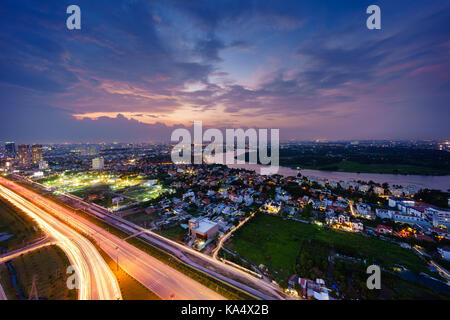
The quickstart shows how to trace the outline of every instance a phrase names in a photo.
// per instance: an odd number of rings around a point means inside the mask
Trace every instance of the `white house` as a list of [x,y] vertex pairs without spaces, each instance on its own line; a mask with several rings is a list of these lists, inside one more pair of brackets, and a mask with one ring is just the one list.
[[384,188],[380,187],[374,187],[374,189],[373,189],[376,194],[380,195],[384,194]]
[[358,203],[356,206],[356,210],[359,215],[364,216],[369,216],[371,212],[371,209],[370,205],[363,203]]

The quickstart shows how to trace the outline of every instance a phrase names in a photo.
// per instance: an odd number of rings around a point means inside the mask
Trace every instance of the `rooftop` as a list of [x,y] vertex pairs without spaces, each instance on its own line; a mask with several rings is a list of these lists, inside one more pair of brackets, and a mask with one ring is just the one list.
[[218,224],[207,219],[200,219],[202,220],[198,220],[198,227],[194,229],[196,231],[200,233],[206,233],[212,228],[216,226]]

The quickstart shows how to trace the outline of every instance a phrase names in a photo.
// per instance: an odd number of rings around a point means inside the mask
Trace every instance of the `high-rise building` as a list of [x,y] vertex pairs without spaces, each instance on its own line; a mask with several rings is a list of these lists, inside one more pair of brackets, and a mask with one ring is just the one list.
[[31,165],[32,161],[32,155],[30,145],[22,144],[20,145],[18,145],[18,153],[19,161],[20,165],[24,166],[28,166]]
[[39,162],[39,169],[42,170],[47,170],[49,168],[48,163],[47,161],[43,161],[43,160]]
[[7,155],[12,156],[14,156],[16,154],[16,150],[15,143],[13,142],[5,142],[5,150],[7,154]]
[[102,157],[98,157],[100,158],[94,158],[92,161],[92,169],[95,170],[103,170],[104,168],[104,158]]
[[32,163],[35,165],[39,164],[39,162],[43,160],[43,152],[42,145],[40,144],[34,144],[32,147]]
[[98,146],[94,145],[91,145],[87,147],[87,154],[90,156],[98,155],[99,151]]

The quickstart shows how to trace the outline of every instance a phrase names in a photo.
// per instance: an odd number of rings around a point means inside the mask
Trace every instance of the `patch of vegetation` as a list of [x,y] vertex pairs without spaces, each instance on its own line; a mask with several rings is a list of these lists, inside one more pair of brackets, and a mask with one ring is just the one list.
[[[405,146],[393,146],[389,147],[339,144],[331,145],[291,145],[280,150],[280,165],[285,166],[311,169],[350,172],[371,173],[408,174],[431,175],[450,175],[450,154],[445,151],[422,148],[417,148]],[[245,157],[248,161],[250,155],[247,153]]]
[[443,192],[439,190],[435,190],[423,189],[414,195],[414,200],[419,201],[435,205],[442,208],[448,208],[448,198],[450,198],[450,192]]
[[296,271],[296,261],[301,251],[302,243],[320,241],[339,253],[348,256],[364,259],[369,263],[376,263],[388,269],[396,264],[400,264],[417,273],[424,272],[429,272],[426,263],[409,250],[392,243],[375,238],[367,237],[357,234],[338,231],[290,220],[284,220],[278,217],[264,214],[258,214],[251,221],[235,232],[230,243],[226,246],[251,262],[256,265],[266,265],[277,280],[285,280]]
[[143,208],[141,212],[134,213],[123,218],[129,221],[142,227],[149,227],[152,222],[160,220],[162,218],[156,212],[149,214],[147,214]]
[[167,227],[166,227],[156,232],[161,235],[176,241],[183,242],[187,235],[187,230],[183,228],[178,224]]
[[[17,277],[18,287],[27,299],[30,294],[34,276],[36,279],[36,286],[39,299],[60,300],[70,300],[77,299],[77,294],[76,290],[69,290],[66,283],[68,275],[66,273],[67,268],[70,264],[68,259],[60,248],[55,245],[44,247],[20,256],[10,261]],[[10,273],[1,271],[2,283],[6,283],[8,299],[14,300],[19,298],[18,293],[12,287]]]
[[10,279],[10,275],[7,267],[5,263],[1,263],[3,264],[0,264],[0,284],[2,287],[8,299],[13,299],[8,297],[15,297],[17,293],[16,292],[15,288],[13,287]]
[[0,200],[0,234],[3,233],[13,235],[12,237],[0,242],[0,252],[4,250],[9,251],[17,249],[23,246],[33,240],[38,238],[43,234],[37,227],[35,222],[31,218],[24,214],[18,214],[14,207],[4,200]]

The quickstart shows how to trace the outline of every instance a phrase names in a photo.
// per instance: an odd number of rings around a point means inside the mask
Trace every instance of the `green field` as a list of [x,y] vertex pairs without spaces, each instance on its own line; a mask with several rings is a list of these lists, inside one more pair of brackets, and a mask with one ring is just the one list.
[[36,223],[30,218],[24,214],[18,214],[12,206],[8,203],[0,200],[0,233],[4,233],[12,235],[14,236],[0,242],[0,250],[5,249],[9,251],[20,248],[25,244],[41,236],[42,234],[40,230],[36,227]]
[[159,234],[165,237],[169,238],[173,240],[182,242],[186,237],[188,233],[188,229],[184,229],[178,224],[176,224],[165,229],[156,231]]
[[163,189],[159,184],[149,185],[145,184],[146,181],[144,177],[133,175],[116,175],[104,173],[95,173],[90,172],[86,173],[65,173],[52,176],[39,181],[44,185],[59,191],[67,192],[91,202],[107,208],[114,208],[115,206],[112,201],[113,198],[120,197],[124,198],[119,203],[120,206],[127,206],[136,203],[149,201],[157,198],[166,192],[172,192],[168,189]]
[[142,211],[126,216],[125,219],[142,227],[149,227],[152,222],[157,221],[161,219],[161,217],[156,213],[147,214],[144,209]]
[[337,231],[328,229],[314,225],[298,222],[264,214],[259,214],[236,232],[226,246],[254,264],[258,265],[262,264],[268,267],[270,272],[279,280],[285,280],[295,272],[296,259],[299,255],[301,241],[318,240],[327,244],[337,252],[365,259],[370,263],[374,262],[385,267],[391,267],[395,264],[403,265],[414,272],[428,271],[427,264],[411,251],[389,242],[356,234]]
[[[36,286],[39,299],[61,300],[76,299],[77,295],[76,290],[69,290],[66,284],[67,278],[66,269],[70,265],[69,261],[62,250],[54,244],[53,246],[44,247],[20,256],[12,260],[11,262],[17,276],[18,285],[24,296],[24,298],[28,299],[32,285],[33,277],[36,277]],[[9,274],[4,264],[0,270],[1,282],[6,294],[10,300],[20,299],[15,289],[13,288]]]

